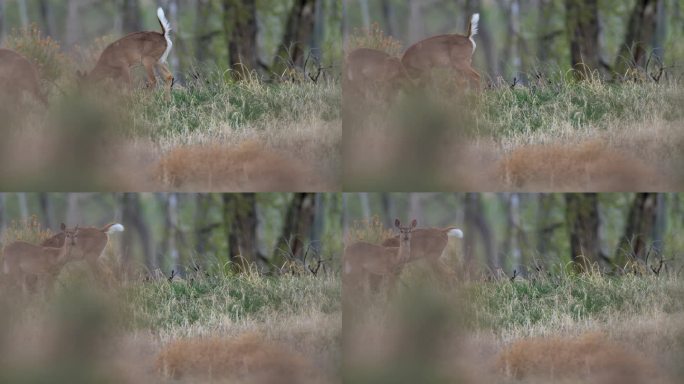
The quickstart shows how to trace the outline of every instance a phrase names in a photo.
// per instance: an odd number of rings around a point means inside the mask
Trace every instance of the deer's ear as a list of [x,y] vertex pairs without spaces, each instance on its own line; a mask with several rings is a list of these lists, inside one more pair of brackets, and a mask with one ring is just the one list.
[[395,225],[397,228],[400,227],[401,224],[399,219],[395,219]]
[[417,225],[417,220],[415,219],[413,219],[412,224],[412,228],[415,228]]
[[65,223],[61,223],[60,229],[63,231],[66,230],[66,225]]

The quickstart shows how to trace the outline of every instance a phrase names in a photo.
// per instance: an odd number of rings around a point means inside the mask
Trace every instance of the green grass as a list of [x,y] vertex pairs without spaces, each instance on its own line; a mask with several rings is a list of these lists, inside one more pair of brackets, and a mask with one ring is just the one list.
[[477,283],[467,288],[468,296],[471,300],[471,325],[495,330],[504,334],[508,331],[519,329],[541,328],[558,330],[569,323],[595,322],[599,324],[608,324],[618,318],[651,316],[657,313],[666,315],[684,311],[684,303],[681,299],[684,291],[679,279],[673,276],[650,276],[642,277],[631,275],[617,277],[605,276],[597,273],[582,275],[557,275],[512,282]]
[[230,276],[196,276],[180,282],[162,280],[144,283],[135,283],[124,288],[122,295],[123,300],[127,305],[131,318],[131,324],[140,327],[158,330],[168,330],[192,325],[211,328],[227,321],[232,323],[265,321],[276,313],[280,316],[286,316],[312,312],[329,315],[340,312],[340,285],[337,278],[330,276],[311,276],[297,277],[293,276],[269,277],[245,274]]

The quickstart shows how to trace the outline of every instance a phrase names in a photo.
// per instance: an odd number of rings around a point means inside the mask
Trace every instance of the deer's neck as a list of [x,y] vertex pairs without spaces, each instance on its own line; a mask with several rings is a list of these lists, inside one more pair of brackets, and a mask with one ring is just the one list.
[[401,241],[398,250],[397,258],[399,262],[405,262],[409,260],[410,254],[410,242]]

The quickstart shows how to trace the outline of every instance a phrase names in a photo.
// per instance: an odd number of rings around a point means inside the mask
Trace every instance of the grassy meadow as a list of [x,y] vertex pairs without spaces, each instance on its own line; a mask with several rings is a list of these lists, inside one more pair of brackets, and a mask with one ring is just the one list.
[[[17,111],[2,111],[6,117],[0,127],[7,138],[1,149],[6,164],[0,174],[8,189],[56,190],[199,191],[217,190],[248,191],[337,190],[340,163],[341,121],[340,108],[341,92],[334,69],[323,71],[315,81],[307,74],[293,69],[281,77],[265,78],[255,73],[239,74],[234,71],[198,64],[189,73],[176,73],[178,81],[169,95],[163,92],[161,80],[156,90],[145,89],[143,68],[133,68],[134,88],[130,91],[110,82],[95,86],[79,83],[75,71],[89,71],[95,66],[99,53],[112,38],[104,38],[87,47],[65,54],[57,43],[33,30],[18,33],[10,37],[8,47],[22,53],[36,65],[41,75],[43,91],[48,95],[49,106],[46,110],[32,100],[25,100]],[[31,153],[24,151],[27,146],[37,149]]]
[[[645,190],[676,191],[683,185],[681,148],[684,141],[681,130],[684,125],[682,73],[677,65],[659,68],[654,64],[647,69],[632,68],[621,77],[611,79],[597,72],[585,73],[550,65],[529,73],[520,73],[515,79],[489,78],[484,73],[480,91],[467,89],[457,74],[441,69],[433,70],[428,78],[403,85],[395,91],[380,83],[367,85],[364,95],[358,96],[346,88],[344,102],[344,126],[345,186],[351,190],[450,191],[456,190],[553,192],[574,191],[600,192]],[[400,58],[402,44],[378,30],[360,31],[350,43],[349,52],[355,48],[373,48]]]

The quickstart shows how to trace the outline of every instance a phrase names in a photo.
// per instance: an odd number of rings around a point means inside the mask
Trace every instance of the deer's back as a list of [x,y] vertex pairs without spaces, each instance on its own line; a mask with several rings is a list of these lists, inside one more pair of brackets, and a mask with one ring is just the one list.
[[0,85],[5,87],[20,86],[33,88],[34,85],[37,86],[38,78],[35,68],[31,62],[23,56],[11,50],[5,49],[0,49]]
[[128,35],[110,44],[103,52],[98,63],[98,66],[104,65],[109,66],[116,66],[116,64],[123,64],[132,65],[141,63],[143,57],[152,57],[159,61],[167,47],[167,42],[164,36],[157,32],[136,32]]
[[4,254],[5,259],[9,267],[11,273],[25,273],[38,274],[51,273],[54,264],[59,255],[60,248],[46,248],[22,241],[18,241],[12,243],[5,247]]
[[419,71],[437,67],[450,67],[454,61],[465,61],[470,62],[473,52],[473,45],[470,39],[461,35],[440,35],[423,40],[413,45],[407,49],[402,58],[402,62],[408,71]]
[[[108,241],[108,235],[97,228],[91,227],[86,227],[84,228],[79,228],[77,244],[73,248],[71,251],[71,257],[75,259],[80,259],[91,258],[95,259],[101,255]],[[49,247],[60,247],[64,246],[65,236],[63,232],[55,235],[41,243],[42,246]]]
[[[437,230],[425,229],[414,229],[411,234],[411,249],[410,260],[414,260],[422,258],[433,259],[439,258],[447,244],[448,238],[446,232]],[[383,241],[382,245],[386,247],[399,247],[399,237],[398,235]]]

